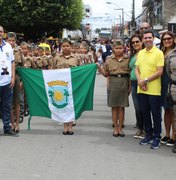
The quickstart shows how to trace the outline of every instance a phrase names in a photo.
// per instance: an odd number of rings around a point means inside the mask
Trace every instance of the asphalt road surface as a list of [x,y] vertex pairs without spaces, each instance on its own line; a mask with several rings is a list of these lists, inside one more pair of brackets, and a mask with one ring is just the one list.
[[126,108],[125,117],[125,125],[124,132],[126,135],[124,138],[120,137],[112,137],[113,132],[110,108],[107,107],[106,102],[106,79],[100,75],[97,75],[96,79],[94,105],[94,111],[84,112],[80,119],[77,121],[77,125],[74,129],[75,134],[72,136],[62,136],[63,126],[52,120],[40,117],[33,117],[31,121],[31,131],[27,130],[27,116],[20,127],[20,137],[9,137],[3,136],[2,125],[1,122],[0,137],[0,180],[142,180],[167,180],[176,178],[176,154],[172,153],[171,148],[163,145],[157,150],[150,149],[150,145],[144,146],[139,145],[139,140],[132,138],[136,131],[134,127],[135,121],[133,106],[130,96],[130,107]]

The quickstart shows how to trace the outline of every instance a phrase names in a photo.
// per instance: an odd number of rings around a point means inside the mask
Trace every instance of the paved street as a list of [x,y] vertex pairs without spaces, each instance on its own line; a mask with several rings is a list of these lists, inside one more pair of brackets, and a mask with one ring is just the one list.
[[120,137],[115,138],[111,135],[113,131],[112,126],[110,109],[106,105],[106,79],[97,74],[95,89],[94,111],[85,112],[77,122],[77,126],[74,128],[75,134],[74,136],[66,136],[62,135],[63,127],[56,122],[49,119],[38,117],[33,117],[31,123],[31,131],[27,130],[27,118],[25,118],[25,122],[21,124],[20,138],[3,136],[2,125],[1,122],[0,137],[0,180],[142,180],[159,180],[174,179],[176,174],[175,172],[176,162],[176,154],[172,153],[170,147],[162,146],[157,150],[151,150],[149,145],[145,146],[139,145],[139,140],[132,138],[136,130],[134,127],[135,121],[133,107],[131,100],[130,101],[130,108],[126,108],[124,133],[127,135],[124,138]]

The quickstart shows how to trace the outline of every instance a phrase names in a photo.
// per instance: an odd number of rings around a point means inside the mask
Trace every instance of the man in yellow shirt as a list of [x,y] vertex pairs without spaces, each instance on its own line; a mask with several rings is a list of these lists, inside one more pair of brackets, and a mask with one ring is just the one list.
[[[163,52],[159,50],[156,46],[153,45],[154,38],[154,34],[151,30],[147,30],[143,32],[143,40],[145,47],[145,49],[141,50],[138,55],[137,57],[136,66],[136,74],[138,82],[138,92],[140,100],[143,116],[144,118],[146,137],[140,141],[141,146],[142,145],[146,145],[150,143],[152,141],[151,147],[152,149],[156,149],[158,148],[160,144],[161,124],[161,109],[160,105],[161,87],[161,81],[160,77],[161,77],[163,71],[164,61],[164,57]],[[152,125],[152,120],[153,118],[153,128]],[[151,116],[152,113],[152,117]]]
[[46,49],[50,49],[49,50],[51,53],[51,49],[49,44],[47,44],[47,40],[45,36],[44,35],[41,39],[41,43],[37,46],[40,47],[45,51]]

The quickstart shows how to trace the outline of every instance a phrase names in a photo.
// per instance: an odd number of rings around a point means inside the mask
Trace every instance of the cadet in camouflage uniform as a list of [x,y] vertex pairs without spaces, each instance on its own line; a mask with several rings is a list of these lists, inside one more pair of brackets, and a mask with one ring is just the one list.
[[116,137],[121,136],[119,137],[124,137],[125,135],[122,130],[123,122],[124,122],[125,108],[129,106],[129,102],[128,97],[130,91],[129,68],[129,58],[124,56],[123,54],[124,50],[124,46],[123,42],[121,40],[114,42],[113,49],[114,54],[107,59],[103,68],[97,63],[98,68],[102,75],[106,77],[109,77],[109,81],[108,102],[108,106],[111,107],[112,115],[112,120],[114,124],[114,129],[113,136]]
[[[75,67],[80,65],[79,59],[75,55],[71,53],[71,42],[67,39],[63,39],[61,49],[62,47],[62,53],[60,54],[58,54],[54,57],[53,62],[53,69],[59,69]],[[64,129],[63,134],[65,135],[70,134],[68,135],[72,135],[75,133],[72,130],[73,122],[68,122],[70,123],[64,123]]]
[[82,65],[91,63],[91,58],[90,54],[88,54],[89,49],[87,44],[83,43],[81,43],[80,46],[80,57]]
[[[19,77],[16,72],[15,79],[15,85],[13,89],[13,102],[14,113],[13,113],[13,109],[12,112],[12,116],[11,120],[12,126],[11,128],[17,133],[19,132],[19,127],[20,111],[20,77]],[[24,60],[22,52],[18,46],[16,44],[16,34],[13,32],[8,32],[7,35],[7,42],[12,46],[14,54],[15,60],[15,68],[23,66]],[[17,119],[14,122],[14,118]],[[15,118],[14,115],[15,112]]]
[[[21,41],[20,47],[22,51],[24,59],[23,63],[23,67],[28,68],[36,68],[36,66],[34,62],[32,49],[27,43],[23,41],[22,43]],[[29,112],[27,102],[26,96],[23,88],[22,83],[21,84],[20,100],[21,102],[20,101],[21,110],[20,115],[23,120],[24,115],[25,116],[28,116],[29,114]],[[30,54],[27,53],[30,52]]]

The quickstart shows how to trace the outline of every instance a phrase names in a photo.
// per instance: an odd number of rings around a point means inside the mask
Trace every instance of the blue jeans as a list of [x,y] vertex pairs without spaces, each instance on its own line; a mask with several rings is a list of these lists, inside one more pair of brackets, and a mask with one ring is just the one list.
[[135,112],[137,123],[137,125],[138,129],[143,130],[144,128],[144,121],[141,107],[140,103],[139,96],[137,93],[137,88],[138,84],[137,86],[137,81],[131,81],[131,83],[132,97],[134,106]]
[[[145,131],[148,136],[161,139],[161,115],[160,96],[151,95],[143,94],[139,94],[140,102],[143,115],[145,127]],[[153,126],[152,124],[152,120],[153,118]],[[151,116],[152,114],[152,117]]]
[[4,132],[9,130],[12,127],[10,126],[11,120],[11,115],[12,105],[12,101],[13,89],[10,88],[10,84],[4,86],[0,86],[0,109],[2,117],[2,120],[4,127],[3,126]]

